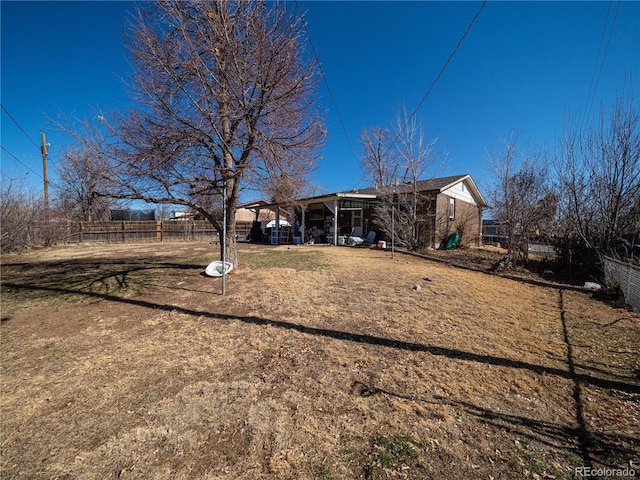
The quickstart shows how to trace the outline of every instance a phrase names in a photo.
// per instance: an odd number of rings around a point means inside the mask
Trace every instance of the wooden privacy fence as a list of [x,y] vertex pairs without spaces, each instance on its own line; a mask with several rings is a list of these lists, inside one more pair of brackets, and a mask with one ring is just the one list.
[[605,256],[604,261],[605,282],[609,285],[618,285],[624,296],[626,302],[632,307],[635,312],[640,312],[640,268],[636,266]]
[[[50,234],[59,241],[70,243],[97,242],[112,243],[141,242],[190,241],[208,241],[219,242],[219,235],[210,222],[201,220],[160,220],[156,221],[114,221],[92,222],[61,222],[54,225],[49,224]],[[238,239],[243,240],[248,236],[252,222],[236,222],[236,233]]]

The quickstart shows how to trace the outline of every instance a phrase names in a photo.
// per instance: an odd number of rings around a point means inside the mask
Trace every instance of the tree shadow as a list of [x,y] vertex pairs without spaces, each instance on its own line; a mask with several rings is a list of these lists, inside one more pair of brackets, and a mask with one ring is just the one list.
[[593,466],[590,448],[590,434],[584,418],[584,408],[582,400],[582,392],[581,379],[577,377],[575,367],[573,349],[569,336],[565,315],[563,291],[561,288],[558,292],[559,296],[559,308],[564,340],[567,348],[567,363],[570,375],[574,383],[573,396],[575,404],[575,417],[578,427],[576,432],[585,466]]
[[585,466],[592,466],[596,458],[599,462],[611,452],[629,456],[638,452],[620,445],[624,441],[636,445],[640,443],[637,439],[589,431],[584,416],[584,408],[582,400],[582,386],[588,384],[599,388],[616,390],[630,394],[640,394],[640,383],[632,377],[625,377],[626,381],[603,378],[595,375],[595,370],[588,374],[577,372],[565,317],[563,293],[559,289],[559,307],[564,339],[567,349],[567,370],[492,355],[482,354],[444,347],[404,341],[366,334],[360,334],[331,329],[314,327],[302,324],[253,316],[240,316],[216,313],[149,301],[138,298],[121,297],[105,292],[72,289],[60,287],[27,284],[3,283],[6,288],[30,291],[43,291],[60,294],[77,294],[96,299],[127,304],[157,311],[171,311],[195,317],[214,320],[237,321],[252,325],[269,326],[310,335],[344,341],[414,352],[422,352],[450,359],[529,371],[541,375],[550,375],[572,381],[574,386],[572,395],[575,405],[575,420],[578,427],[568,427],[524,417],[499,413],[468,403],[438,398],[427,400],[356,382],[352,386],[352,391],[363,397],[384,394],[412,401],[446,402],[462,407],[485,422],[494,424],[555,447],[557,442],[576,442]]
[[[484,422],[510,429],[519,434],[556,447],[558,442],[576,443],[585,466],[589,466],[605,457],[607,453],[616,451],[629,457],[638,452],[621,444],[639,445],[638,439],[589,431],[584,415],[582,387],[587,385],[634,394],[640,393],[640,382],[634,377],[624,377],[598,368],[586,367],[576,363],[565,315],[563,289],[559,289],[558,307],[566,351],[566,369],[553,367],[492,355],[475,353],[458,349],[394,339],[380,336],[309,326],[304,324],[253,316],[240,316],[217,313],[116,295],[118,289],[125,289],[131,286],[131,275],[149,270],[202,270],[201,266],[177,263],[133,262],[123,259],[108,263],[106,267],[104,261],[76,261],[50,262],[46,264],[14,264],[11,278],[19,278],[20,282],[8,282],[3,278],[2,287],[18,291],[83,296],[90,299],[121,303],[157,311],[172,311],[195,317],[219,321],[236,321],[251,325],[268,326],[309,335],[343,341],[413,352],[421,352],[454,360],[524,370],[540,375],[550,375],[572,382],[576,427],[563,426],[526,417],[495,412],[467,402],[453,401],[443,398],[424,399],[356,382],[352,386],[352,392],[364,397],[383,394],[411,401],[447,403],[461,407]],[[43,271],[49,272],[46,279],[39,278]],[[6,322],[11,317],[2,317],[2,323]],[[117,288],[110,288],[115,280]],[[588,370],[585,374],[577,370]]]
[[[640,447],[640,439],[624,435],[585,432],[581,426],[573,427],[539,420],[524,416],[498,412],[467,402],[434,395],[430,398],[425,398],[421,396],[397,392],[388,389],[365,384],[359,381],[353,381],[351,388],[351,392],[362,397],[371,397],[377,395],[385,395],[421,404],[444,405],[449,405],[458,409],[462,408],[465,412],[477,418],[480,422],[493,426],[499,431],[507,431],[527,439],[535,441],[554,449],[562,448],[570,450],[579,455],[583,462],[597,462],[602,465],[611,466],[622,457],[635,459]],[[584,455],[585,447],[588,451],[587,460]]]
[[554,367],[547,366],[491,355],[474,353],[450,348],[392,339],[378,336],[309,326],[303,324],[252,316],[240,316],[216,313],[173,305],[158,303],[143,299],[122,297],[108,293],[76,290],[59,287],[9,283],[3,283],[6,287],[19,290],[38,291],[66,294],[78,294],[90,298],[122,303],[160,311],[172,311],[199,318],[208,318],[214,320],[233,320],[248,324],[263,326],[270,326],[285,330],[294,331],[310,335],[357,343],[379,346],[413,352],[423,352],[452,359],[529,371],[542,375],[550,375],[607,389],[613,389],[628,393],[640,393],[640,383],[631,383],[635,380],[630,376],[627,381],[600,378],[594,375],[577,373]]
[[[157,286],[167,286],[151,281],[152,273],[160,271],[173,272],[196,270],[202,270],[203,266],[169,262],[158,262],[153,258],[139,258],[131,259],[123,258],[106,261],[102,259],[84,259],[8,264],[3,267],[3,280],[1,285],[3,289],[16,288],[16,284],[23,284],[35,287],[42,287],[40,291],[46,292],[46,287],[60,287],[59,293],[72,294],[98,293],[113,294],[124,292],[128,290],[140,291],[145,288]],[[170,288],[185,289],[174,285]],[[49,290],[50,294],[55,291]]]

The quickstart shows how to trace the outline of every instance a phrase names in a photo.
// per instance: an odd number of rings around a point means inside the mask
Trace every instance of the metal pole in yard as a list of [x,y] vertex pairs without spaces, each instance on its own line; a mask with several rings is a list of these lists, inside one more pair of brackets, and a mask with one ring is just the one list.
[[227,190],[226,185],[226,179],[223,185],[223,235],[220,243],[221,247],[222,267],[222,295],[225,296],[226,286],[226,232],[227,228],[226,215],[227,206],[226,205]]
[[395,206],[392,202],[392,237],[391,242],[392,246],[391,259],[394,259],[395,243]]
[[395,212],[396,194],[396,190],[398,186],[398,181],[396,178],[395,185],[393,188],[393,193],[391,205],[392,207],[392,240],[391,238],[392,248],[391,259],[394,259],[395,245]]

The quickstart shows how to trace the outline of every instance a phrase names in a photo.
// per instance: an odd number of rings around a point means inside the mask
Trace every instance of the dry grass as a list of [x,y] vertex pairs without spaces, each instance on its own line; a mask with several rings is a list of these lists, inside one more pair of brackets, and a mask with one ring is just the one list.
[[2,453],[1,478],[155,479],[228,478],[264,479],[429,478],[573,478],[575,465],[627,466],[639,460],[639,378],[640,316],[596,300],[584,293],[531,285],[402,255],[390,260],[388,252],[342,247],[273,247],[242,245],[240,268],[227,278],[227,296],[220,296],[220,281],[200,275],[215,247],[204,244],[156,245],[64,248],[3,257],[2,276]]

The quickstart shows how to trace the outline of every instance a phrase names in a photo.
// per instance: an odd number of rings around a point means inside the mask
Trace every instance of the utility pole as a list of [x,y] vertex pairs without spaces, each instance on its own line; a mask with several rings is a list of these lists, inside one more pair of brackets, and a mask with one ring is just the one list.
[[44,191],[44,209],[45,221],[49,222],[49,204],[48,185],[47,160],[47,147],[45,133],[41,131],[41,138],[42,144],[41,149],[43,161],[43,169]]

